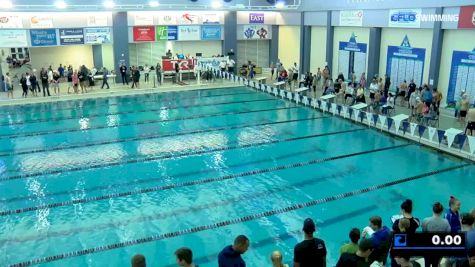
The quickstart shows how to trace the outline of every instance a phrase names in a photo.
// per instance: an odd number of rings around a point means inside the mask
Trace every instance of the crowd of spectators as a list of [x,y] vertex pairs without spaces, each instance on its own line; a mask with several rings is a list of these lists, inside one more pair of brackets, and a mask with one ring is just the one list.
[[[466,237],[466,257],[447,257],[443,259],[442,255],[424,255],[424,267],[440,266],[443,261],[445,266],[456,267],[475,267],[475,227],[474,223],[475,209],[468,213],[461,213],[461,201],[455,197],[451,196],[448,203],[448,208],[444,210],[443,205],[439,202],[435,202],[432,207],[432,215],[421,220],[413,214],[413,202],[409,199],[404,200],[400,205],[401,213],[391,217],[391,227],[384,225],[381,217],[376,215],[369,218],[368,225],[361,230],[353,227],[349,233],[349,242],[342,245],[339,251],[340,256],[335,267],[372,267],[383,266],[420,267],[419,259],[423,258],[416,251],[410,252],[398,252],[392,248],[394,234],[402,233],[413,234],[418,232],[429,233],[463,233]],[[316,225],[313,219],[308,218],[303,221],[303,240],[294,246],[292,266],[297,267],[327,267],[327,249],[325,241],[315,236]],[[218,257],[217,266],[222,267],[243,267],[247,266],[242,256],[250,247],[250,239],[242,234],[235,238],[234,243],[223,248]],[[192,267],[198,267],[193,262],[192,250],[188,248],[180,248],[175,253],[177,266]],[[280,251],[274,251],[270,256],[269,266],[278,267],[287,267]],[[144,255],[135,255],[132,259],[132,267],[146,267]]]

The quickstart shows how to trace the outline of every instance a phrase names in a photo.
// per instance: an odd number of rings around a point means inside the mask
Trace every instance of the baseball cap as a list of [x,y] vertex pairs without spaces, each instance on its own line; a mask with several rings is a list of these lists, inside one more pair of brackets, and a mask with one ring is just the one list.
[[305,219],[303,227],[303,231],[306,233],[311,233],[315,232],[316,228],[314,221],[310,218],[306,218],[308,219]]

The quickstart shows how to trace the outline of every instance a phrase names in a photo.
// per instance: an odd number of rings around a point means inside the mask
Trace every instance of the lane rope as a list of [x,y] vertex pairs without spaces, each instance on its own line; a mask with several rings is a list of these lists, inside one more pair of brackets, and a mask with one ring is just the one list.
[[52,134],[58,134],[76,132],[84,132],[92,130],[114,128],[127,126],[131,126],[149,124],[187,120],[203,118],[215,117],[231,115],[237,115],[251,113],[271,111],[281,110],[288,109],[294,109],[301,108],[298,106],[294,106],[288,107],[277,108],[258,110],[238,111],[207,114],[188,116],[184,117],[180,117],[169,119],[157,119],[123,123],[111,126],[107,125],[101,125],[90,127],[83,129],[76,127],[58,130],[54,130],[22,133],[13,135],[0,135],[0,139],[12,139],[22,137],[40,136]]
[[205,231],[242,223],[289,212],[309,207],[363,194],[396,185],[430,176],[463,168],[468,166],[472,166],[472,162],[458,165],[421,174],[400,179],[385,183],[351,191],[344,193],[293,205],[278,209],[266,211],[238,218],[226,220],[211,224],[199,226],[177,231],[153,235],[147,237],[121,242],[84,249],[64,253],[30,260],[6,266],[10,267],[22,267],[45,263],[81,256],[88,255],[111,250],[167,239],[188,234]]
[[[138,162],[137,159],[132,159],[125,161],[101,164],[101,167],[105,167],[135,163],[176,158],[181,157],[179,158],[224,151],[236,149],[251,148],[260,146],[300,140],[312,138],[335,135],[367,130],[369,128],[361,128],[357,129],[354,129],[318,134],[296,137],[286,139],[266,141],[266,142],[237,145],[205,150],[163,155],[145,158]],[[103,186],[98,186],[86,189],[68,191],[63,191],[42,195],[44,197],[67,195],[73,194],[79,192],[100,190],[110,188],[111,186],[115,188],[120,187],[158,181],[163,180],[160,178],[151,178],[147,179],[136,180],[118,183],[114,183]],[[35,196],[30,196],[16,197],[4,200],[0,199],[0,202],[10,202],[22,200],[28,200],[32,198],[38,198]],[[198,174],[203,172],[201,171],[189,174]],[[177,178],[181,176],[173,176]],[[248,164],[254,163],[252,162]]]
[[272,167],[222,176],[218,177],[187,181],[177,183],[145,188],[124,192],[114,193],[98,196],[76,199],[64,201],[17,209],[0,211],[0,216],[5,216],[9,215],[35,211],[43,209],[49,209],[74,205],[87,203],[104,200],[108,200],[114,198],[125,197],[142,194],[150,193],[178,188],[186,187],[224,181],[244,177],[266,173],[283,170],[307,166],[336,160],[351,157],[378,152],[409,146],[414,144],[403,144],[394,146],[358,152],[330,157],[321,159],[317,159]]
[[297,119],[284,121],[270,122],[266,123],[246,124],[237,124],[229,126],[218,127],[198,130],[186,131],[176,133],[154,134],[156,133],[138,135],[133,137],[112,139],[101,141],[90,142],[84,143],[79,143],[68,145],[63,145],[54,147],[33,149],[23,151],[4,153],[0,154],[0,156],[13,156],[36,153],[56,151],[69,149],[80,148],[110,144],[127,142],[134,141],[151,139],[168,137],[173,136],[178,136],[219,131],[236,129],[259,126],[287,123],[310,120],[329,118],[332,116],[322,116],[320,117],[313,117],[302,119]]
[[93,118],[107,116],[116,115],[133,114],[137,113],[154,112],[162,111],[167,110],[173,110],[186,108],[201,107],[208,106],[223,105],[241,103],[255,102],[264,101],[276,101],[279,99],[271,98],[266,99],[242,100],[241,101],[225,102],[212,103],[193,105],[184,105],[180,106],[176,105],[167,107],[168,106],[162,106],[164,107],[150,109],[150,108],[125,111],[112,112],[103,114],[99,113],[95,113],[88,115],[74,115],[64,117],[56,118],[43,119],[33,120],[28,120],[24,121],[16,122],[1,123],[0,126],[10,126],[19,125],[47,122],[56,122],[73,119],[89,118]]

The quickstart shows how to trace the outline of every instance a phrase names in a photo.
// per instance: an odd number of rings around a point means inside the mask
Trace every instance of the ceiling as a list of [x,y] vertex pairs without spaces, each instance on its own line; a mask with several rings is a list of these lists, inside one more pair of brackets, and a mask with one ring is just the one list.
[[[157,10],[211,10],[213,2],[220,2],[223,6],[217,10],[276,10],[276,6],[272,3],[276,1],[281,1],[285,3],[285,7],[277,10],[293,10],[300,8],[301,0],[232,0],[228,1],[220,0],[198,0],[194,1],[188,0],[155,0],[160,3],[158,7],[150,7],[150,0],[112,0],[115,5],[113,9],[105,8],[103,4],[104,0],[61,0],[68,4],[66,9],[58,9],[54,4],[59,0],[6,0],[14,3],[14,8],[4,11],[88,11],[111,10],[121,11],[134,10],[144,10],[148,11]],[[0,8],[1,11],[1,3]]]

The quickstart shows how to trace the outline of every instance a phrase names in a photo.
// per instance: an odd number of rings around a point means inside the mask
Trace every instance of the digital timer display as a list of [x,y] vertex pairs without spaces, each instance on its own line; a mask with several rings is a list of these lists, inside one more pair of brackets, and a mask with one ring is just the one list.
[[424,256],[436,254],[442,256],[466,256],[465,237],[465,233],[450,234],[452,233],[417,233],[413,234],[395,234],[393,240],[392,248],[397,252],[401,252],[408,253],[412,256]]

